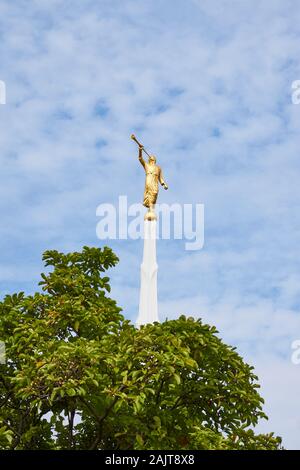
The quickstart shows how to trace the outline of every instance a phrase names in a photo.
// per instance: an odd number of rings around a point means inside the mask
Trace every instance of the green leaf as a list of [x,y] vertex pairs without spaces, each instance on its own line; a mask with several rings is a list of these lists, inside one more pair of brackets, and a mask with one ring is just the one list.
[[180,375],[175,373],[173,376],[177,384],[180,385],[181,381]]
[[144,444],[144,441],[142,436],[140,434],[136,434],[136,440],[141,448]]

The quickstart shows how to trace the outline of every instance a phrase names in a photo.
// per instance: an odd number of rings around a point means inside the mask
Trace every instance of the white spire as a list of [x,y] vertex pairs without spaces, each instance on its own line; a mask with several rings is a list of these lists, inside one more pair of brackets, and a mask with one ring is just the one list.
[[141,266],[141,282],[140,291],[139,312],[136,325],[138,327],[144,324],[151,323],[159,321],[158,314],[157,289],[157,274],[158,266],[156,260],[156,220],[144,220],[144,243],[143,260]]

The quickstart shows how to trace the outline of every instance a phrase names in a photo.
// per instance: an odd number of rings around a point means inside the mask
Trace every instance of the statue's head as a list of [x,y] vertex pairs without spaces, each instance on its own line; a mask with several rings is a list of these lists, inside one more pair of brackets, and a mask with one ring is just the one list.
[[150,155],[149,158],[149,163],[156,164],[156,157],[154,155]]

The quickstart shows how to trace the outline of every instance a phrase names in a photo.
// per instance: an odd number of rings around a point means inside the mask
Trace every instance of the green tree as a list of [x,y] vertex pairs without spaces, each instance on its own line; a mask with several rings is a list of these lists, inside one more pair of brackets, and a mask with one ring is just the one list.
[[5,449],[279,449],[281,439],[271,435],[255,435],[251,428],[262,418],[266,418],[262,410],[263,401],[257,390],[259,386],[252,367],[244,363],[235,350],[222,342],[215,328],[204,324],[199,320],[182,316],[178,319],[149,325],[137,329],[120,314],[121,310],[108,295],[110,291],[109,278],[103,273],[119,261],[110,248],[85,248],[80,252],[66,254],[48,250],[43,257],[46,266],[50,267],[40,283],[43,291],[27,297],[22,293],[6,296],[0,304],[0,339],[6,343],[7,361],[0,368],[0,448]]

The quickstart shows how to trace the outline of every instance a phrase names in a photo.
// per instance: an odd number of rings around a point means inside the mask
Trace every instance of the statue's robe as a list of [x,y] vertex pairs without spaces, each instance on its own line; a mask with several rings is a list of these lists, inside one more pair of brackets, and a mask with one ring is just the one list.
[[161,168],[155,164],[150,164],[146,162],[141,156],[139,159],[145,170],[146,176],[143,205],[148,208],[156,204],[157,197],[159,188],[158,183],[162,185],[165,184],[162,174]]

